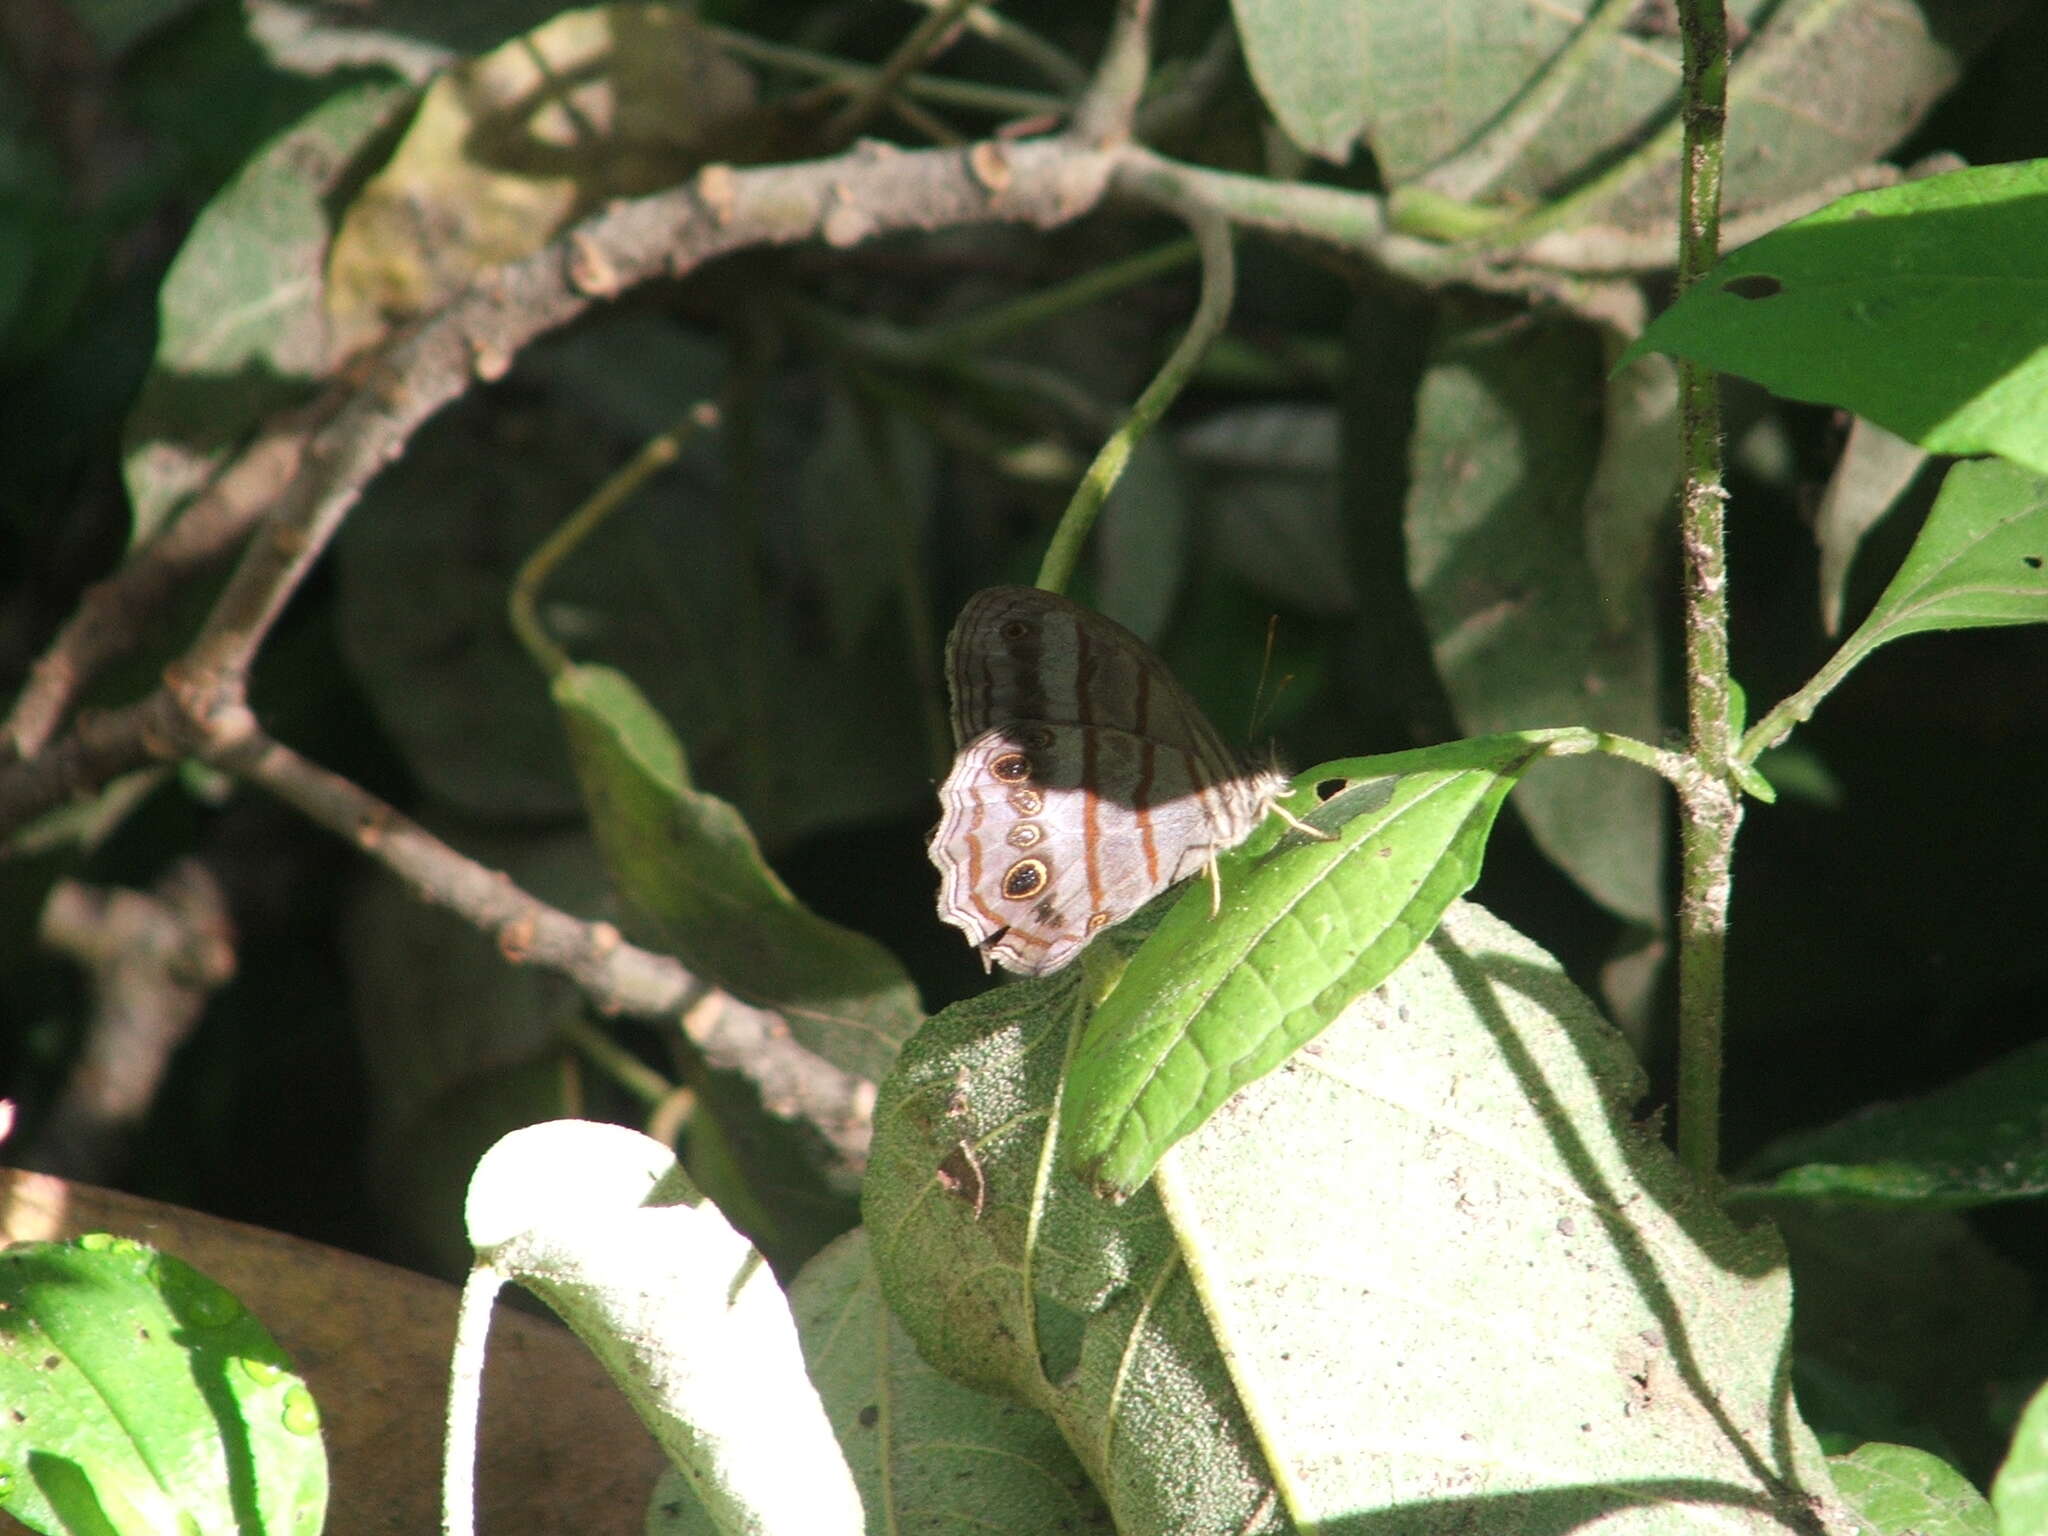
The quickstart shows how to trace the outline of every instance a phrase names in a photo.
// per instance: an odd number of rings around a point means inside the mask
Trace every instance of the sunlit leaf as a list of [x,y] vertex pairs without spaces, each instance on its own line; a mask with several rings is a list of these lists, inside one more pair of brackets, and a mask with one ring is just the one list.
[[149,1536],[174,1531],[312,1536],[323,1526],[327,1495],[327,1467],[316,1405],[283,1351],[236,1297],[180,1260],[129,1239],[94,1234],[72,1243],[28,1243],[0,1252],[0,1457],[0,1508],[38,1531]]
[[764,1260],[680,1171],[667,1147],[624,1127],[565,1119],[525,1128],[503,1138],[477,1163],[465,1205],[466,1228],[480,1261],[543,1299],[597,1355],[674,1462],[689,1469],[696,1488],[730,1531],[817,1531],[823,1536],[855,1536],[864,1529],[859,1495],[804,1367],[788,1302]]
[[1738,249],[1655,320],[1631,351],[1662,350],[1755,380],[1780,395],[1844,407],[1937,454],[1997,453],[2048,474],[2048,309],[2039,304],[2033,258],[2048,239],[2048,160],[1966,169],[1844,198]]
[[483,268],[529,254],[607,198],[635,195],[677,182],[714,153],[720,133],[754,101],[751,77],[711,43],[692,15],[679,8],[656,5],[609,5],[561,12],[530,32],[452,69],[430,85],[404,138],[384,168],[356,196],[337,235],[329,268],[328,303],[339,348],[352,353],[378,338],[389,324],[437,306]]
[[324,266],[335,220],[330,201],[357,154],[411,99],[405,88],[376,83],[337,95],[264,148],[202,211],[174,260],[159,297],[161,324],[152,371],[127,425],[123,465],[137,543],[149,537],[209,478],[260,418],[304,396],[327,371],[332,357],[324,307]]
[[[1306,150],[1340,162],[1367,146],[1381,175],[1396,189],[1415,183],[1451,198],[1531,204],[1601,178],[1583,213],[1605,225],[1668,226],[1678,187],[1680,38],[1670,11],[1612,4],[1504,6],[1497,0],[1235,0],[1233,7],[1251,76],[1284,132]],[[1776,203],[1866,164],[1896,144],[1956,79],[1963,62],[2000,20],[1995,6],[1839,5],[1830,0],[1739,1],[1728,6],[1731,30],[1743,37],[1730,73],[1726,169],[1729,207]]]
[[1996,1529],[1990,1505],[1962,1473],[1938,1457],[1914,1447],[1873,1443],[1831,1460],[1830,1467],[1842,1497],[1879,1536],[1992,1536]]
[[1543,747],[1531,739],[1510,736],[1324,766],[1302,776],[1302,782],[1343,781],[1345,788],[1307,817],[1329,840],[1286,831],[1275,848],[1269,834],[1223,865],[1224,908],[1212,917],[1207,888],[1190,890],[1133,960],[1093,1019],[1072,1070],[1062,1116],[1069,1157],[1101,1190],[1120,1198],[1136,1188],[1168,1148],[1201,1125],[1232,1092],[1270,1071],[1329,1024],[1354,996],[1390,975],[1427,937],[1446,906],[1476,881],[1488,832],[1508,789]]
[[1999,1536],[2020,1536],[2048,1529],[2048,1387],[2034,1393],[2016,1427],[2008,1454],[1993,1483],[1991,1503]]
[[[1769,1532],[1851,1529],[1788,1394],[1789,1282],[1769,1228],[1731,1223],[1630,1115],[1645,1085],[1629,1048],[1538,949],[1476,908],[1454,905],[1429,943],[1377,989],[1356,993],[1328,1032],[1237,1095],[1167,1159],[1156,1179],[1119,1207],[1095,1199],[1046,1144],[1048,1118],[1087,1016],[1087,987],[1072,972],[1006,986],[945,1011],[918,1033],[883,1089],[863,1212],[886,1294],[928,1361],[1050,1414],[1096,1480],[1124,1533],[1355,1527],[1430,1536],[1472,1531]],[[1123,927],[1092,946],[1122,946]]]

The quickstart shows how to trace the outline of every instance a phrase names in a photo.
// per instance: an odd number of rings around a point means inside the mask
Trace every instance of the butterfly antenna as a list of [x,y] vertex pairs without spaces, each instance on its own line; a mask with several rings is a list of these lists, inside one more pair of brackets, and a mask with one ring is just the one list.
[[1248,749],[1256,740],[1261,720],[1267,709],[1266,685],[1270,676],[1276,643],[1278,614],[1270,614],[1268,622],[1259,678],[1247,724],[1246,741]]

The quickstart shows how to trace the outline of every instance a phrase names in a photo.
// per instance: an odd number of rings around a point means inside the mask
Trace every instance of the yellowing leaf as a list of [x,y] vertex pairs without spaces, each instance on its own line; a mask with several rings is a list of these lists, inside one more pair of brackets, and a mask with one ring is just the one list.
[[435,308],[480,270],[531,254],[599,203],[672,185],[717,153],[722,132],[755,103],[751,76],[717,49],[691,15],[667,6],[615,5],[562,13],[535,30],[446,73],[427,88],[411,127],[387,165],[366,185],[346,216],[330,260],[328,298],[336,345],[344,355],[375,341],[392,322]]

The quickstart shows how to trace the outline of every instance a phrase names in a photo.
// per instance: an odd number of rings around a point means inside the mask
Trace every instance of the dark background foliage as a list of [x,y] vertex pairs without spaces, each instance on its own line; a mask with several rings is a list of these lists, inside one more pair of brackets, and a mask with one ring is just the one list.
[[[725,390],[729,431],[654,483],[562,599],[671,715],[706,784],[738,802],[803,900],[901,955],[933,1009],[983,985],[965,947],[931,915],[932,694],[902,659],[909,609],[940,632],[969,590],[1028,577],[1092,438],[1038,396],[997,399],[903,383],[834,327],[851,319],[917,327],[1047,287],[1174,237],[1165,222],[1100,214],[1050,236],[1003,229],[734,258],[663,291],[643,292],[526,355],[509,378],[446,412],[378,486],[262,655],[254,699],[271,732],[577,912],[603,912],[603,884],[578,854],[576,795],[543,691],[493,630],[512,565],[643,439],[703,392]],[[1801,733],[1779,805],[1751,807],[1740,846],[1729,968],[1727,1162],[1875,1101],[1920,1094],[2041,1037],[2047,986],[2048,632],[2025,628],[1918,637],[1879,653]],[[196,853],[226,888],[239,958],[109,1180],[138,1192],[417,1264],[450,1261],[436,1229],[476,1150],[521,1114],[635,1112],[537,1027],[457,1073],[409,1061],[379,1031],[413,1029],[433,988],[534,1020],[578,1005],[559,984],[500,978],[485,942],[411,906],[348,848],[259,793],[192,773],[164,778],[70,874],[103,886],[149,886],[176,857]],[[117,562],[130,532],[121,443],[153,353],[157,292],[195,214],[266,141],[376,68],[307,75],[271,63],[230,0],[164,5],[128,30],[55,5],[9,11],[0,272],[0,679],[9,694],[88,584]],[[1186,464],[1136,468],[1095,580],[1170,615],[1161,647],[1231,737],[1242,733],[1267,616],[1278,616],[1269,731],[1292,766],[1456,735],[1399,562],[1414,393],[1455,304],[1483,320],[1489,301],[1432,299],[1302,248],[1247,237],[1232,339],[1176,410],[1176,428],[1272,406],[1282,426],[1334,425],[1328,454],[1291,468],[1274,456],[1147,495],[1143,475],[1186,476]],[[1819,625],[1811,517],[1845,423],[1729,386],[1735,666],[1756,711],[1802,681],[1830,649]],[[37,909],[57,862],[26,855],[0,862],[0,1075],[28,1146],[71,1064],[88,998],[77,971],[36,945]],[[1893,159],[1946,150],[1978,163],[2048,154],[2037,106],[2048,89],[2048,17],[2027,7]],[[1141,387],[1193,302],[1186,266],[1105,305],[1057,318],[1019,350],[1111,413]],[[1595,995],[1625,932],[1505,819],[1477,897],[1560,956]],[[2002,1267],[2005,1353],[1983,1375],[2021,1382],[2044,1343],[2024,1297],[2048,1264],[2035,1206],[1974,1212],[1969,1265]],[[904,20],[881,6],[716,6],[724,25],[862,59],[887,51]],[[1261,109],[1241,71],[1174,149],[1213,164],[1256,164]],[[438,42],[482,49],[546,13],[434,7]],[[1865,545],[1850,586],[1852,615],[1875,594],[1913,533],[1909,508]],[[1668,978],[1633,1022],[1661,1104],[1671,1085]],[[1278,519],[1254,551],[1230,541],[1233,500],[1327,506],[1328,521]],[[1091,58],[1100,5],[1026,7],[1037,28]],[[782,1261],[853,1217],[845,1199],[807,1188]],[[1190,56],[1223,17],[1222,7],[1168,6],[1159,53]],[[900,439],[896,484],[863,484],[848,467],[877,422]],[[999,472],[981,443],[997,432],[1047,450],[1048,473]],[[735,589],[773,643],[741,641],[706,593]],[[101,687],[119,699],[175,650],[173,634]],[[801,665],[820,693],[863,702],[857,718],[813,713],[793,681]],[[672,1067],[667,1039],[630,1023],[619,1037]],[[966,52],[949,62],[999,78],[1010,61]],[[1678,650],[1675,609],[1658,615],[1667,673]],[[1951,1423],[1981,1471],[1989,1433]],[[1365,158],[1329,179],[1372,185]]]

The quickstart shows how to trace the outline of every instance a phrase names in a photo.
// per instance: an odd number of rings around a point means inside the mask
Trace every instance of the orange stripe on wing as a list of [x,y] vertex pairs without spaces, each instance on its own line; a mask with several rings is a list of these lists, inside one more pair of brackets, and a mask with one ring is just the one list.
[[[1099,772],[1097,733],[1091,729],[1082,729],[1082,767],[1080,788],[1082,796],[1082,837],[1090,913],[1104,909],[1105,904],[1100,855],[1101,846],[1100,799],[1096,788]],[[1084,727],[1093,724],[1091,692],[1095,682],[1096,661],[1087,627],[1075,624],[1075,711]]]
[[1133,728],[1140,745],[1140,774],[1132,793],[1132,807],[1144,857],[1148,886],[1155,889],[1160,885],[1159,852],[1153,828],[1152,808],[1157,772],[1157,746],[1152,736],[1151,721],[1152,696],[1149,668],[1135,668],[1135,695],[1132,712]]

